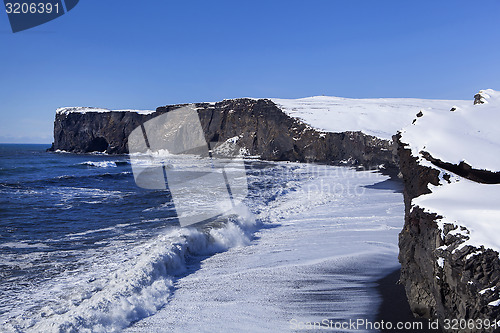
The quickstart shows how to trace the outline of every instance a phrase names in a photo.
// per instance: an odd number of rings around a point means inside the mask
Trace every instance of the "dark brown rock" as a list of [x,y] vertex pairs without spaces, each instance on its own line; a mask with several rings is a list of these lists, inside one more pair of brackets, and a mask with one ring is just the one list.
[[474,95],[474,105],[479,104],[484,104],[484,97],[480,94],[482,93],[477,93],[479,94]]

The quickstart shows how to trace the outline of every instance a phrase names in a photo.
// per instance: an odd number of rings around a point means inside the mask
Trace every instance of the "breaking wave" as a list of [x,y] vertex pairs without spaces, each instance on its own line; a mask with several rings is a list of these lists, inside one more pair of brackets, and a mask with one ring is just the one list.
[[[3,330],[11,332],[117,332],[128,326],[133,322],[153,314],[166,304],[171,296],[176,277],[186,273],[190,262],[199,260],[200,256],[207,256],[237,246],[248,245],[257,223],[247,209],[241,209],[239,215],[232,215],[203,230],[192,228],[173,228],[162,234],[129,250],[122,249],[123,255],[119,250],[119,243],[109,248],[114,250],[109,252],[110,257],[92,270],[86,270],[75,276],[68,274],[65,279],[54,281],[52,285],[44,289],[46,293],[53,295],[51,300],[40,300],[42,304],[36,305],[22,315],[10,320],[4,325]],[[108,272],[110,266],[115,267]]]

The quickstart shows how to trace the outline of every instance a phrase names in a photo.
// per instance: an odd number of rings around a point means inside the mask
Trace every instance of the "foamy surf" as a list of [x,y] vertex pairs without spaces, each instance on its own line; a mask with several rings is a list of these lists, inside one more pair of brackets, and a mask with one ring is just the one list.
[[84,165],[87,166],[100,168],[117,167],[117,166],[116,162],[112,161],[88,161],[80,163],[80,165]]
[[[95,266],[92,272],[89,271],[78,276],[69,276],[47,287],[41,292],[48,295],[59,296],[57,300],[45,302],[43,306],[33,306],[30,312],[6,323],[3,328],[6,332],[117,332],[139,319],[152,315],[166,303],[171,295],[175,276],[185,273],[187,261],[193,257],[211,255],[235,246],[243,246],[249,244],[252,231],[255,227],[255,222],[249,215],[245,217],[233,215],[221,222],[221,227],[198,230],[194,228],[172,229],[152,240],[135,247],[121,255],[115,256],[113,265],[107,262]],[[93,258],[98,263],[100,258]]]
[[[44,202],[48,220],[44,222],[38,219],[42,231],[47,230],[47,236],[41,237],[39,242],[29,240],[22,242],[5,242],[4,246],[13,253],[5,253],[1,264],[8,268],[5,283],[0,284],[4,296],[0,304],[1,332],[116,332],[143,318],[153,315],[169,302],[176,279],[192,271],[200,259],[231,248],[246,246],[251,243],[253,233],[260,225],[245,206],[237,206],[230,215],[217,217],[213,221],[198,228],[179,228],[175,223],[173,208],[166,191],[145,191],[135,189],[131,172],[118,170],[116,174],[104,178],[89,169],[73,169],[69,175],[61,176],[48,170],[51,181],[39,180],[37,185],[37,197],[27,193],[27,198]],[[273,186],[263,189],[258,181],[252,184],[254,198],[271,198],[279,189],[281,180],[273,175],[274,171],[283,167],[265,164],[268,171],[259,174],[260,183],[272,179]],[[197,160],[184,157],[182,169],[195,167]],[[67,160],[71,167],[81,157],[70,155],[56,155]],[[18,284],[15,276],[9,272],[23,271],[23,278]],[[112,223],[97,219],[101,216],[106,219],[110,213],[116,221]],[[82,186],[90,181],[101,188],[87,188]],[[18,193],[18,185],[14,189],[7,188],[5,193]],[[23,185],[21,191],[31,191],[31,184]],[[51,230],[51,224],[62,232],[55,234]],[[22,280],[29,282],[29,288],[23,287]],[[57,167],[59,171],[67,173],[68,169]],[[127,178],[115,178],[117,174]],[[59,218],[51,221],[52,216]]]

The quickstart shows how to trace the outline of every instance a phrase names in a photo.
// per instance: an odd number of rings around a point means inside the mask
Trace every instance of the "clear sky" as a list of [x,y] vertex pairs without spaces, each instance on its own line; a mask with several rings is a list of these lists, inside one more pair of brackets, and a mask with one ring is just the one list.
[[161,105],[191,102],[212,101],[240,97],[265,97],[296,98],[319,95],[361,98],[376,97],[405,97],[451,99],[471,99],[478,90],[488,88],[500,90],[500,0],[470,1],[311,0],[193,1],[150,0],[140,1],[117,0],[80,0],[79,4],[70,12],[44,25],[15,34],[11,32],[6,13],[0,11],[0,114],[0,142],[51,142],[55,108],[63,106],[91,106],[115,109],[120,108],[153,109]]

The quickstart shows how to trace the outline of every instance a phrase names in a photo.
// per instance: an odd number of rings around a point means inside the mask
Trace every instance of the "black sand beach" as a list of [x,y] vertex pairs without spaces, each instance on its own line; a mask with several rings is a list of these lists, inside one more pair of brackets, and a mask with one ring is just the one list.
[[382,302],[380,306],[376,320],[378,322],[391,322],[395,328],[398,322],[409,323],[421,322],[423,328],[416,330],[413,328],[408,330],[386,329],[380,331],[382,332],[419,332],[423,333],[434,332],[432,333],[442,332],[442,329],[429,329],[429,321],[426,319],[419,319],[414,317],[411,311],[408,303],[403,285],[399,284],[400,270],[398,269],[389,274],[383,278],[377,281],[377,289],[382,298]]

